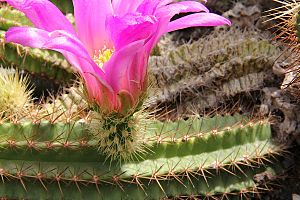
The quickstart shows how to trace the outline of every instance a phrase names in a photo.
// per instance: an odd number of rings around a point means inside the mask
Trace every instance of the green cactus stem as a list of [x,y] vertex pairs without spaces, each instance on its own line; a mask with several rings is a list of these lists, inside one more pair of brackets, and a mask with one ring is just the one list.
[[145,135],[144,142],[148,147],[148,153],[144,154],[141,159],[122,162],[114,161],[108,162],[105,155],[98,151],[98,140],[89,132],[88,123],[81,121],[67,124],[63,123],[51,123],[46,121],[36,122],[3,122],[0,127],[0,132],[2,139],[0,151],[0,174],[3,179],[0,189],[0,196],[8,198],[21,198],[32,199],[43,198],[58,199],[62,198],[67,199],[101,198],[106,199],[160,199],[166,197],[219,195],[237,192],[246,191],[257,186],[252,179],[254,174],[263,172],[272,169],[272,158],[282,151],[281,147],[272,143],[271,138],[270,124],[266,120],[250,121],[245,117],[236,115],[223,117],[219,116],[212,118],[198,118],[187,120],[180,120],[176,122],[165,122],[153,121],[147,128]]
[[8,6],[0,5],[0,30],[2,30],[7,31],[10,27],[19,26],[32,26],[32,23],[26,18],[25,14]]

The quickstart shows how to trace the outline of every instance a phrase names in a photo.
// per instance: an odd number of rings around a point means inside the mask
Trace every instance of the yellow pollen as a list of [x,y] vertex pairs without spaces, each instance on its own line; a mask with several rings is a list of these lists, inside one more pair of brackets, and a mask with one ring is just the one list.
[[98,51],[99,52],[95,52],[93,59],[96,64],[101,68],[102,68],[104,63],[108,61],[112,55],[114,51],[113,49],[107,49],[105,46],[103,49]]

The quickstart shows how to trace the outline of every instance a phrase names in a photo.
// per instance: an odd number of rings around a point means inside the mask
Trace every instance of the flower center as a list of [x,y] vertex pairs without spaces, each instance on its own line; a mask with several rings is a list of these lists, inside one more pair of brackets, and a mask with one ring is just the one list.
[[109,49],[105,47],[101,50],[98,50],[98,52],[96,51],[93,58],[94,62],[101,68],[102,68],[104,63],[108,61],[112,55],[114,51],[113,49]]

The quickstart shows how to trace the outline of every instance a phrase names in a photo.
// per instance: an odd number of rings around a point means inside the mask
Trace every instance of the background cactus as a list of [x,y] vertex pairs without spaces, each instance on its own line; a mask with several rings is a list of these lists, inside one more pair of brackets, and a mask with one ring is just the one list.
[[[214,33],[190,44],[186,44],[164,53],[162,56],[152,56],[150,60],[150,70],[154,77],[154,85],[157,85],[157,89],[152,93],[154,97],[151,102],[151,107],[167,107],[167,112],[177,114],[190,114],[193,112],[202,112],[207,109],[214,109],[228,103],[237,95],[254,93],[267,85],[273,84],[280,78],[273,73],[272,69],[275,64],[286,58],[283,54],[282,50],[270,43],[268,39],[255,31],[243,31],[234,28],[229,31],[217,31]],[[277,58],[281,55],[280,59]]]

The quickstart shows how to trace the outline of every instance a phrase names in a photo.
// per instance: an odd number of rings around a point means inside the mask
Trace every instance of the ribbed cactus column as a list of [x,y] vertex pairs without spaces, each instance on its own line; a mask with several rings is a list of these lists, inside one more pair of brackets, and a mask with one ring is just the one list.
[[65,123],[51,123],[47,121],[34,122],[26,121],[19,123],[3,122],[0,127],[0,132],[2,139],[0,151],[0,175],[4,178],[0,188],[0,196],[9,198],[44,199],[57,199],[61,198],[68,199],[157,199],[167,197],[220,195],[247,191],[256,187],[252,179],[254,174],[268,171],[275,173],[271,162],[272,158],[283,150],[271,142],[270,124],[264,120],[256,121],[247,119],[240,115],[209,118],[196,118],[188,120],[180,120],[176,122],[166,122],[152,121],[147,127],[144,142],[148,147],[147,153],[142,155],[140,159],[123,162],[106,160],[106,156],[97,150],[99,146],[98,139],[89,133],[89,123],[81,121]]

